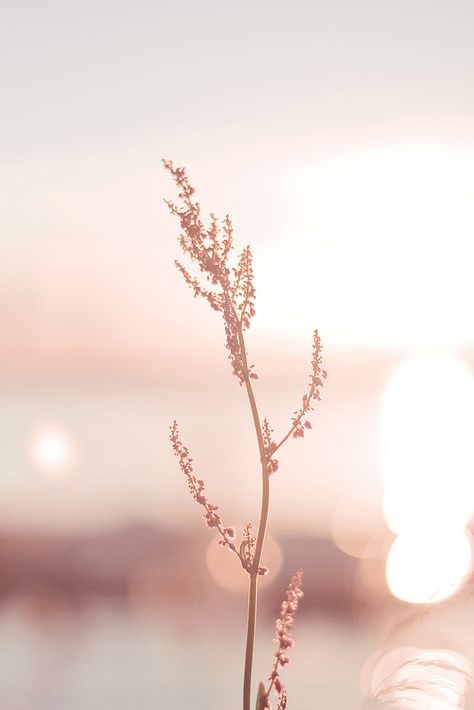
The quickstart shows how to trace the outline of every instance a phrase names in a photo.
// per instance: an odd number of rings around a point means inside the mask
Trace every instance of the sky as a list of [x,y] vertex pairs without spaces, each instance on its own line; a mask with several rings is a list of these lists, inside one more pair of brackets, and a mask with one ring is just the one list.
[[[222,335],[213,313],[194,301],[174,271],[177,229],[161,199],[175,193],[159,162],[164,156],[186,166],[205,210],[233,216],[238,244],[251,243],[255,257],[257,312],[250,344],[267,377],[266,395],[291,411],[305,381],[311,329],[320,328],[330,367],[339,379],[328,387],[326,416],[323,402],[319,416],[326,444],[305,442],[304,480],[321,502],[300,516],[310,528],[316,519],[329,520],[338,495],[354,486],[379,493],[377,415],[384,380],[403,352],[435,347],[459,353],[471,367],[474,340],[472,263],[474,126],[474,6],[469,2],[312,1],[286,2],[6,2],[2,4],[1,49],[0,176],[0,380],[5,394],[0,399],[0,420],[3,424],[1,494],[4,520],[21,527],[28,521],[78,527],[143,516],[150,521],[180,506],[162,440],[169,411],[180,409],[189,431],[197,419],[215,421],[215,413],[235,401],[229,393]],[[77,445],[74,473],[57,488],[27,461],[31,433],[50,422],[69,432]],[[192,434],[219,486],[202,429]],[[276,504],[282,520],[287,498],[299,495],[289,482]],[[331,442],[344,440],[343,453],[331,454]],[[324,474],[312,475],[318,453]],[[227,501],[235,500],[235,488],[227,486]],[[157,493],[156,515],[151,502]]]

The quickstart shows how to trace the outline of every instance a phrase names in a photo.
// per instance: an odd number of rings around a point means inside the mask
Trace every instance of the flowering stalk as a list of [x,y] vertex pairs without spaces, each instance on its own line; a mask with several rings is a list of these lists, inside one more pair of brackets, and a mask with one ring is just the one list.
[[[252,670],[256,620],[258,577],[267,573],[267,569],[260,565],[268,520],[270,492],[270,476],[278,470],[278,462],[274,455],[290,436],[302,438],[311,425],[307,417],[314,401],[320,399],[320,389],[326,376],[321,364],[321,342],[317,331],[314,332],[312,366],[308,388],[302,399],[302,404],[293,414],[291,427],[278,443],[272,438],[273,431],[266,419],[261,423],[252,381],[258,379],[253,365],[248,363],[244,333],[249,327],[255,313],[252,256],[249,245],[243,249],[234,268],[229,267],[229,256],[233,246],[233,227],[228,215],[221,222],[211,213],[209,227],[202,223],[200,205],[193,199],[194,191],[183,168],[175,168],[171,161],[163,160],[164,167],[172,176],[179,191],[180,207],[170,201],[166,201],[171,213],[179,219],[182,231],[179,240],[182,250],[197,266],[204,278],[204,283],[194,276],[179,262],[175,262],[178,269],[196,297],[201,296],[223,317],[227,351],[233,373],[245,388],[250,407],[257,440],[261,468],[262,494],[256,540],[253,536],[250,522],[245,526],[240,547],[235,542],[235,528],[224,526],[216,505],[209,503],[204,493],[204,481],[195,477],[189,450],[181,442],[176,420],[170,428],[170,438],[181,469],[187,478],[189,490],[195,501],[203,507],[206,524],[219,532],[219,543],[238,556],[243,568],[249,575],[247,634],[244,669],[243,694],[243,710],[250,710]],[[288,662],[284,651],[293,642],[289,634],[301,593],[301,569],[292,578],[277,626],[278,648],[268,690],[260,683],[257,700],[257,710],[270,708],[269,694],[274,688],[279,696],[278,710],[285,710],[287,703],[286,692],[279,678],[278,668]]]
[[180,467],[187,478],[189,491],[196,502],[204,508],[205,512],[203,515],[209,528],[217,528],[220,535],[219,543],[241,557],[234,541],[236,536],[234,527],[225,527],[218,512],[219,506],[209,503],[204,494],[204,480],[195,478],[192,463],[193,459],[190,457],[188,448],[184,446],[179,438],[179,434],[177,422],[175,420],[170,428],[170,438],[175,455],[178,457]]
[[260,696],[260,704],[256,710],[271,710],[270,695],[273,688],[276,692],[279,700],[277,710],[285,710],[287,703],[287,695],[286,690],[280,678],[279,670],[291,662],[286,654],[288,649],[294,647],[294,641],[291,635],[291,631],[295,621],[296,613],[298,607],[299,599],[303,596],[302,587],[303,570],[299,569],[294,574],[291,579],[287,590],[286,599],[282,604],[279,617],[276,622],[276,636],[274,641],[277,645],[277,649],[274,655],[275,659],[269,678],[270,683],[265,693]]

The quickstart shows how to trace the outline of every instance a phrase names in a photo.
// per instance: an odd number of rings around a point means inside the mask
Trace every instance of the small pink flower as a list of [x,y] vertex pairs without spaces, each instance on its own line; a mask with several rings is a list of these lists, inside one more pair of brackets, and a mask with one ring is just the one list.
[[234,542],[235,536],[235,528],[230,526],[224,527],[221,516],[218,514],[219,506],[209,503],[203,492],[204,490],[204,480],[195,478],[193,470],[192,459],[189,454],[189,449],[183,445],[179,437],[178,425],[175,420],[170,428],[170,439],[172,443],[173,450],[178,459],[180,467],[187,479],[189,491],[196,502],[203,507],[205,511],[203,515],[207,526],[210,528],[217,528],[220,535],[219,543],[233,552],[241,559],[240,555]]
[[207,300],[211,307],[223,315],[226,343],[233,372],[238,378],[241,384],[252,379],[259,379],[252,366],[248,366],[243,346],[242,334],[244,330],[249,328],[251,319],[255,314],[255,288],[253,282],[253,273],[252,254],[249,246],[244,247],[238,259],[237,266],[232,268],[229,263],[229,256],[233,246],[233,225],[228,215],[221,221],[212,213],[208,227],[202,222],[200,204],[193,199],[194,189],[190,184],[184,168],[174,167],[172,161],[163,160],[164,167],[171,174],[178,189],[181,203],[179,206],[170,201],[166,202],[171,213],[179,219],[182,231],[179,242],[183,251],[197,266],[204,278],[204,283],[190,273],[180,262],[176,261],[176,266],[193,292],[195,297],[200,296]]
[[292,577],[286,593],[286,600],[282,603],[279,617],[276,621],[276,636],[274,640],[277,645],[277,649],[274,655],[275,661],[271,672],[269,676],[270,684],[265,697],[268,698],[273,687],[279,696],[279,704],[277,709],[284,710],[287,704],[287,700],[285,688],[279,675],[279,668],[289,664],[290,660],[285,651],[294,646],[294,641],[290,633],[294,623],[299,601],[303,595],[302,588],[302,579],[303,573],[300,568]]

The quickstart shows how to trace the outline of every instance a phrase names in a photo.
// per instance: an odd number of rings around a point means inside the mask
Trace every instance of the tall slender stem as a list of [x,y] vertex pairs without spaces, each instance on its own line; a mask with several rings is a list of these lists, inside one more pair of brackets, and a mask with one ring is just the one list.
[[245,658],[243,692],[243,710],[250,710],[251,696],[251,684],[257,605],[257,591],[258,573],[265,537],[269,506],[269,477],[266,462],[264,444],[258,410],[250,379],[242,329],[239,326],[238,335],[245,375],[245,385],[251,409],[256,433],[260,456],[262,476],[262,494],[260,515],[253,563],[253,567],[250,573],[248,604],[246,651]]
[[254,643],[255,637],[257,603],[257,583],[258,575],[253,572],[250,574],[248,600],[247,632],[246,645],[244,673],[243,692],[243,710],[250,710],[251,696],[251,687]]

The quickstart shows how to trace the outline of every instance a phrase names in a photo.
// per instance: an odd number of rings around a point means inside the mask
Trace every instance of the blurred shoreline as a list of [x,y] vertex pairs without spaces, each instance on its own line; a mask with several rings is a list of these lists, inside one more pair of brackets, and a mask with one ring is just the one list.
[[[220,588],[212,578],[206,565],[206,550],[210,541],[208,536],[197,536],[142,524],[136,524],[83,535],[50,535],[27,533],[0,533],[0,605],[7,604],[16,598],[28,599],[40,606],[54,608],[54,603],[78,610],[100,602],[128,605],[137,603],[152,609],[174,606],[180,608],[225,607],[239,595]],[[262,612],[269,608],[276,613],[291,574],[297,566],[305,569],[305,613],[322,611],[338,616],[348,616],[365,605],[361,597],[354,594],[357,561],[339,550],[330,539],[295,536],[278,539],[282,557],[281,567],[274,580],[262,592]]]

